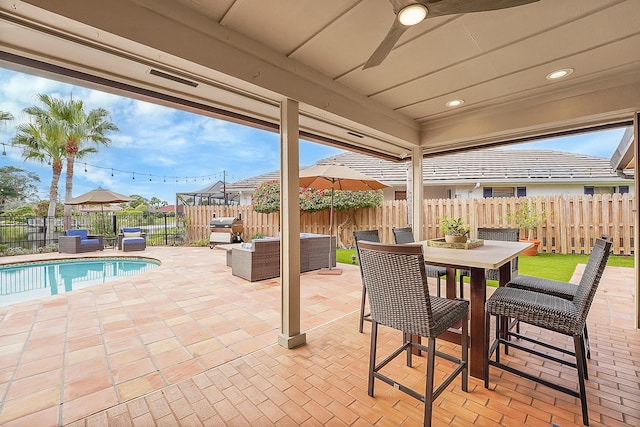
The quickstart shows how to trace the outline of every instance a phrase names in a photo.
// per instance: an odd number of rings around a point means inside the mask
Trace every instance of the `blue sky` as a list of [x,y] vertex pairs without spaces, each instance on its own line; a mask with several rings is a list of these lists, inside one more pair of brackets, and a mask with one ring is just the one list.
[[[51,174],[50,166],[22,160],[20,150],[7,144],[15,134],[15,125],[28,122],[28,116],[22,112],[24,108],[38,104],[37,95],[43,93],[67,100],[72,96],[85,102],[86,110],[102,107],[111,112],[111,120],[121,130],[111,134],[111,146],[76,162],[74,177],[74,197],[100,186],[128,195],[137,194],[147,198],[157,197],[173,205],[176,192],[195,191],[222,179],[225,172],[227,181],[231,182],[279,169],[279,135],[219,120],[34,76],[0,68],[0,111],[9,111],[16,119],[0,128],[0,143],[4,143],[7,155],[0,157],[0,167],[10,165],[34,172],[40,176],[40,197],[47,200]],[[567,137],[512,146],[513,149],[535,148],[573,152],[609,158],[619,143],[623,130],[614,130],[584,135]],[[310,165],[323,158],[338,154],[340,150],[302,140],[300,147],[300,162],[302,166]],[[60,198],[64,199],[64,174],[59,189]]]

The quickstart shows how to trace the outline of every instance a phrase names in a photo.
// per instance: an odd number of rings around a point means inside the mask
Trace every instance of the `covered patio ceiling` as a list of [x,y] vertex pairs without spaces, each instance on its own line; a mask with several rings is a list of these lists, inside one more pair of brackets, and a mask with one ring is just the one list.
[[[640,107],[640,31],[637,24],[640,8],[639,0],[545,0],[502,10],[432,17],[405,31],[380,66],[363,70],[363,65],[386,35],[395,17],[392,5],[411,3],[397,0],[269,0],[0,0],[0,66],[46,76],[282,133],[283,144],[281,173],[291,195],[297,194],[297,138],[335,145],[395,160],[412,157],[413,197],[422,199],[421,157],[585,130],[632,124]],[[298,240],[297,206],[283,205],[283,242],[295,245]],[[283,290],[289,298],[290,280],[295,281],[296,266],[284,265],[282,278]],[[545,78],[557,69],[573,70],[566,78],[555,80]],[[421,230],[420,207],[414,208],[414,229]],[[463,3],[459,0],[432,0],[435,10],[445,2]],[[465,100],[458,108],[445,106],[451,100]],[[286,316],[300,317],[295,306]],[[292,299],[299,284],[292,283]]]
[[[57,77],[115,92],[217,116],[277,131],[279,124],[279,102],[288,97],[300,104],[300,129],[304,139],[344,145],[396,159],[408,157],[417,145],[425,155],[596,127],[630,123],[640,104],[640,30],[636,27],[640,4],[637,0],[541,0],[527,5],[501,10],[429,18],[406,31],[381,65],[364,70],[363,65],[384,37],[395,17],[392,5],[388,0],[268,1],[256,0],[113,0],[0,0],[1,66],[30,72],[55,73]],[[555,82],[545,78],[549,72],[563,68],[572,68],[574,73]],[[456,108],[446,107],[447,101],[463,98],[464,104]]]

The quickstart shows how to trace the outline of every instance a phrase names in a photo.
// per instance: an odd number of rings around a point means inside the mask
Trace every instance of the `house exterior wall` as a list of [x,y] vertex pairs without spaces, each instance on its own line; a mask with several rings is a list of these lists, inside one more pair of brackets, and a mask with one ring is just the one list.
[[470,192],[462,187],[456,187],[455,194],[461,198],[483,198],[485,187],[490,187],[494,188],[501,187],[514,187],[512,188],[522,187],[526,188],[526,196],[542,196],[565,195],[581,195],[585,194],[585,186],[590,186],[594,187],[597,195],[601,189],[606,193],[609,188],[613,188],[613,193],[620,193],[620,186],[628,186],[629,194],[635,194],[633,181],[625,180],[621,180],[617,182],[599,183],[584,182],[580,183],[569,183],[565,182],[559,183],[519,183],[515,184],[497,183],[481,183],[479,187]]
[[[526,187],[526,196],[580,195],[585,194],[584,189],[585,186],[592,186],[596,188],[596,195],[599,188],[614,187],[617,194],[620,186],[629,186],[629,194],[635,194],[633,181],[621,179],[614,182],[587,182],[571,183],[567,182],[529,183],[525,183],[521,182],[517,183],[471,181],[469,183],[445,185],[424,185],[424,199],[471,198],[482,198],[486,187],[498,188],[501,187]],[[383,194],[384,200],[396,200],[397,192],[406,192],[406,185],[393,185],[382,190]],[[253,191],[242,191],[240,194],[240,205],[251,205]]]

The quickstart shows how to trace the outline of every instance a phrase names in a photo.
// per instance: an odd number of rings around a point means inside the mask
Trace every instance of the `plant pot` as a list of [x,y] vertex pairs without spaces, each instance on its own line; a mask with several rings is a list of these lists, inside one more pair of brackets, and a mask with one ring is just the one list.
[[519,239],[520,242],[529,242],[533,243],[534,246],[526,250],[519,255],[526,256],[537,256],[538,252],[538,248],[541,242],[540,240],[534,239]]
[[450,243],[466,243],[468,238],[466,235],[455,235],[457,236],[451,235],[445,235],[445,242]]

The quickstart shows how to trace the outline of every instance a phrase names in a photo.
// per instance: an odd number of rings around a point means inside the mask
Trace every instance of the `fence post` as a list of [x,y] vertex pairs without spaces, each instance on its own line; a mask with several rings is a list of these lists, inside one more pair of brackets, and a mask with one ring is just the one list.
[[[43,217],[43,246],[47,246],[48,228],[48,222],[47,220],[48,218],[45,214]],[[55,226],[55,216],[54,218],[54,228]]]
[[167,215],[168,214],[164,213],[164,227],[165,241],[165,245],[168,245],[168,237],[167,220]]

